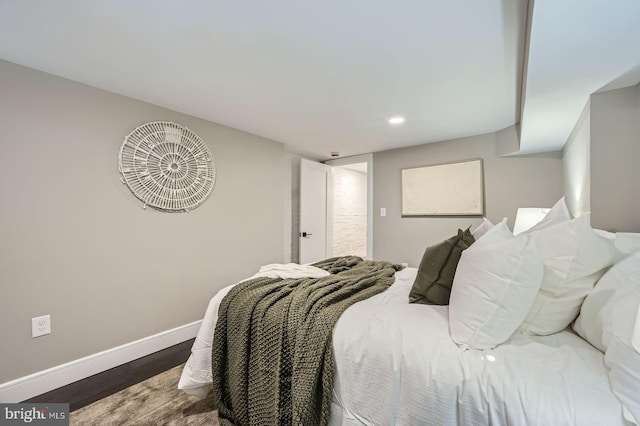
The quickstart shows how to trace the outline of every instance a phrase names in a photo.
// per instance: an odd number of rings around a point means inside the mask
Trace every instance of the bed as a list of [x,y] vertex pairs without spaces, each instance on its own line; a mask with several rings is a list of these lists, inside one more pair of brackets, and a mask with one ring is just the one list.
[[[538,283],[525,306],[501,290],[500,307],[492,306],[498,326],[490,326],[487,332],[468,335],[465,325],[480,320],[486,330],[487,316],[482,305],[486,302],[475,297],[472,308],[465,303],[475,296],[465,283],[465,274],[483,282],[481,289],[486,292],[482,270],[461,271],[466,263],[475,261],[481,248],[491,254],[505,239],[512,253],[516,239],[531,248],[536,231],[558,224],[551,213],[549,220],[526,236],[508,235],[503,226],[486,225],[475,234],[486,239],[474,252],[476,257],[463,253],[452,285],[450,305],[432,305],[408,302],[421,268],[405,268],[395,273],[393,283],[384,291],[349,306],[336,322],[332,335],[332,351],[335,365],[329,425],[614,425],[637,424],[640,404],[640,351],[635,322],[640,320],[640,254],[634,245],[624,253],[607,249],[604,257],[611,256],[596,273],[589,272],[589,291],[577,291],[572,281],[563,281],[571,289],[566,298],[578,308],[568,325],[547,335],[525,331],[533,310],[543,311],[554,303],[540,304],[537,299],[543,291]],[[212,379],[211,360],[213,337],[221,301],[234,288],[233,284],[218,292],[211,300],[178,387],[194,395],[204,396],[210,391]],[[613,248],[616,234],[598,235],[597,244]],[[515,315],[519,324],[504,326]],[[483,315],[464,317],[474,309]],[[587,264],[594,260],[586,256]],[[586,226],[581,222],[580,233]]]

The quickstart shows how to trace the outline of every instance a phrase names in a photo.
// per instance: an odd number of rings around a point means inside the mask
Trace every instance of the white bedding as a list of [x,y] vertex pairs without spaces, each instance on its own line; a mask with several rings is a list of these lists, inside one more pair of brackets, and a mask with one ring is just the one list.
[[[518,335],[493,350],[481,351],[459,349],[449,336],[448,307],[408,304],[408,295],[417,270],[411,267],[396,273],[396,282],[385,292],[349,307],[337,322],[333,335],[336,371],[331,419],[332,425],[566,425],[611,425],[624,424],[621,405],[611,391],[602,353],[568,330],[549,336],[530,336]],[[192,394],[204,396],[211,385],[211,344],[220,301],[233,286],[228,286],[211,300],[178,387]]]

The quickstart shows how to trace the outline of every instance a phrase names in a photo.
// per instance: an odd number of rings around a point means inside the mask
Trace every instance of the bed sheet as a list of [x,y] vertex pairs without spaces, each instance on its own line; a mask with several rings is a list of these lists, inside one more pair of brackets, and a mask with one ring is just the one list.
[[219,306],[222,300],[235,285],[235,283],[222,289],[210,300],[200,327],[191,350],[191,353],[185,365],[179,381],[178,388],[184,391],[188,394],[203,398],[207,395],[212,386],[212,367],[211,362],[213,337],[217,321]]
[[331,425],[610,425],[623,424],[621,404],[612,393],[601,353],[572,332],[566,331],[550,336],[535,336],[515,335],[506,343],[492,350],[461,350],[449,337],[448,307],[408,304],[407,300],[416,272],[416,268],[408,268],[396,274],[396,281],[389,290],[353,306],[344,313],[336,325],[333,337],[336,367]]
[[[408,304],[408,295],[417,271],[414,267],[396,273],[396,281],[387,291],[349,307],[336,324],[333,335],[336,374],[332,402],[331,425],[556,425],[612,425],[625,424],[620,403],[611,391],[602,353],[568,330],[551,336],[534,336],[516,335],[492,351],[462,350],[449,338],[448,307]],[[211,344],[220,301],[233,286],[227,286],[211,300],[178,387],[194,395],[205,396],[211,385]]]

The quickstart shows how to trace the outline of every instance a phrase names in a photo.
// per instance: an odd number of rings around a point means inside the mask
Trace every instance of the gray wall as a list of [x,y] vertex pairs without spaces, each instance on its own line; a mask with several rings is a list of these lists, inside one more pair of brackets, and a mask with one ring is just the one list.
[[[283,262],[283,240],[284,148],[282,144],[216,124],[2,61],[0,61],[0,142],[2,163],[0,178],[0,383],[201,319],[209,299],[223,287],[255,272],[261,264]],[[118,152],[124,137],[137,126],[155,120],[175,121],[192,129],[211,147],[217,166],[217,181],[210,199],[191,213],[171,214],[144,209],[120,181],[117,166]],[[34,339],[30,336],[32,317],[51,313],[53,334]]]
[[590,200],[592,213],[591,222],[594,227],[613,231],[640,232],[640,191],[638,187],[640,180],[640,84],[632,87],[593,94],[590,101],[591,107],[591,153],[591,191]]
[[[496,157],[496,133],[477,136],[449,141],[374,153],[374,229],[373,254],[375,259],[384,259],[396,262],[406,262],[413,266],[418,265],[426,247],[454,235],[458,228],[474,227],[481,222],[481,218],[463,217],[444,218],[440,217],[401,217],[401,169],[482,157],[484,166],[485,207],[486,215],[495,224],[505,217],[509,218],[509,226],[513,227],[517,207],[551,207],[563,194],[562,158],[557,153],[546,156],[508,157]],[[381,207],[387,208],[387,217],[380,217],[379,212]]]

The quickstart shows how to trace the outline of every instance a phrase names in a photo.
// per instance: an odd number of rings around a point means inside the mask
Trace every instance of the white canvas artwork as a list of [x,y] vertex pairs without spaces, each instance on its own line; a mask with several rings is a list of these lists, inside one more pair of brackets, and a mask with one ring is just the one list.
[[434,165],[402,170],[402,216],[484,216],[483,183],[483,168],[481,159],[460,162]]

